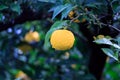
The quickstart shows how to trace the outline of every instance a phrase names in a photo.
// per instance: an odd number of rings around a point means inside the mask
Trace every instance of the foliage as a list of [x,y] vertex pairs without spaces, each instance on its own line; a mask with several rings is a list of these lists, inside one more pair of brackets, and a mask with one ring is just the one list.
[[[3,80],[13,80],[15,79],[18,72],[21,71],[27,76],[25,80],[51,80],[88,80],[96,80],[94,74],[90,73],[88,68],[90,56],[92,52],[91,43],[96,45],[100,47],[103,52],[109,57],[111,57],[118,62],[120,61],[119,55],[120,47],[120,38],[119,34],[120,30],[120,1],[118,0],[0,0],[0,30],[4,30],[0,32],[0,79]],[[70,50],[60,51],[55,50],[52,48],[49,40],[53,31],[57,30],[60,29],[67,29],[71,31],[75,36],[75,41],[74,45]],[[107,63],[105,68],[104,75],[105,80],[110,80],[119,79],[119,75],[117,76],[112,73],[112,71],[109,71],[109,66],[111,64],[110,69],[114,69],[113,68],[117,69],[119,68],[119,64],[117,63]],[[40,41],[36,42],[34,41],[29,43],[24,40],[25,35],[31,31],[35,31],[39,33],[40,37]],[[82,30],[83,27],[91,33],[86,33],[87,35],[84,34],[85,31]],[[74,14],[71,19],[68,15],[69,15],[72,10]],[[111,78],[107,79],[106,75],[109,75],[110,77]],[[80,22],[76,23],[75,20],[80,20]],[[102,38],[98,37],[99,35],[103,35]],[[108,29],[104,31],[104,28],[108,28]],[[110,30],[109,34],[105,34]],[[116,74],[118,73],[116,69]],[[18,80],[21,78],[19,76]],[[2,29],[5,28],[6,30]],[[83,26],[86,25],[86,27]]]

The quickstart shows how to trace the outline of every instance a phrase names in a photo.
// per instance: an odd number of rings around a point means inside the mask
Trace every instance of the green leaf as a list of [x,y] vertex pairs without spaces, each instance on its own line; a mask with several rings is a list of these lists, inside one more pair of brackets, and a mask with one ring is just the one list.
[[120,46],[116,44],[112,44],[111,46],[116,47],[114,48],[120,49]]
[[91,8],[95,8],[98,9],[100,5],[101,7],[103,5],[102,1],[101,3],[99,2],[95,2],[93,3],[89,3],[84,6]]
[[12,75],[16,75],[20,70],[16,69],[8,69],[8,70]]
[[21,9],[19,4],[11,4],[11,10],[18,13],[19,15],[21,13]]
[[64,20],[66,21],[56,21],[52,26],[48,32],[46,34],[45,38],[44,49],[47,50],[49,49],[50,45],[49,39],[50,39],[52,32],[56,30],[64,27],[64,26],[68,26],[67,25],[68,20]]
[[[53,19],[64,10],[70,6],[70,4],[66,4],[64,5],[60,5],[56,7],[52,8],[54,12],[53,13],[52,19]],[[51,11],[51,10],[50,9],[50,11]]]
[[3,21],[3,16],[4,16],[1,12],[0,14],[0,21]]
[[117,62],[118,60],[118,54],[113,52],[111,49],[107,48],[102,48],[102,50],[104,53],[110,57],[114,58]]
[[94,41],[95,43],[99,44],[103,44],[112,45],[112,41],[111,43],[110,39],[104,38],[100,39],[98,39]]
[[4,9],[8,8],[8,7],[4,5],[0,5],[0,10],[4,10]]
[[68,4],[68,6],[62,13],[61,20],[64,18],[66,18],[71,10],[74,8],[71,4]]
[[29,63],[33,64],[36,59],[37,55],[37,51],[31,51],[30,54]]
[[46,60],[46,58],[42,57],[41,57],[37,60],[39,60],[39,64],[41,65],[45,65],[44,64]]
[[120,49],[120,46],[111,42],[110,39],[104,38],[100,39],[98,39],[94,41],[95,43],[100,44],[104,44],[112,46],[118,49]]
[[119,1],[118,0],[114,0],[111,2],[113,10],[116,12],[119,12],[117,11],[119,6]]

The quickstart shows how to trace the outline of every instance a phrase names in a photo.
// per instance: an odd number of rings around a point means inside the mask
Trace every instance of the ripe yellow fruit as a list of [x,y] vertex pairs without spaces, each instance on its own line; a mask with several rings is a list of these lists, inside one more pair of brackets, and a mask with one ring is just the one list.
[[52,44],[52,48],[55,48],[57,50],[66,50],[70,49],[73,45],[75,40],[74,36],[72,32],[68,30],[55,30],[52,34],[50,40],[51,46]]
[[35,42],[39,42],[40,41],[40,37],[38,32],[37,31],[31,32],[32,31],[28,32],[25,36],[25,38],[24,38],[26,42],[33,42],[34,41]]

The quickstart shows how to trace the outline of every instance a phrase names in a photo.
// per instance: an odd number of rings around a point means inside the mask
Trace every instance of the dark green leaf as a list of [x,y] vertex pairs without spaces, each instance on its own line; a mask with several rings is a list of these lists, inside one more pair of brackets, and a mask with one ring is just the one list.
[[1,12],[0,17],[0,21],[3,21],[3,18],[4,16]]
[[46,58],[42,57],[41,57],[37,60],[39,60],[39,64],[44,65]]
[[4,10],[4,9],[8,8],[8,7],[4,5],[0,5],[0,10]]
[[29,63],[33,64],[36,59],[37,55],[37,51],[31,51],[30,54]]
[[52,9],[54,9],[54,10],[52,18],[53,19],[64,10],[70,6],[70,4],[66,4],[64,5],[60,5]]
[[19,15],[21,13],[21,9],[19,4],[11,4],[11,10],[18,13]]
[[62,13],[61,21],[64,17],[65,19],[69,13],[74,7],[70,4],[68,4],[68,6]]
[[90,4],[86,4],[86,7],[94,8],[98,8],[97,7],[94,3],[92,4],[91,2]]
[[55,3],[57,1],[55,0],[39,0],[37,1],[44,2]]

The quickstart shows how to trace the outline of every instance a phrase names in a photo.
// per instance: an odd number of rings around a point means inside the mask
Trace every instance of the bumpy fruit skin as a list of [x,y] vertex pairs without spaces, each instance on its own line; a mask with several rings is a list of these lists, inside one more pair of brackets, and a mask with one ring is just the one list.
[[28,32],[25,36],[25,41],[31,43],[29,42],[34,42],[32,41],[36,42],[40,41],[40,37],[38,32],[37,31],[31,32],[32,31]]
[[55,48],[57,50],[66,50],[70,49],[73,45],[75,40],[74,36],[72,32],[68,30],[57,30],[53,32],[50,39],[50,42],[52,46],[52,48]]

